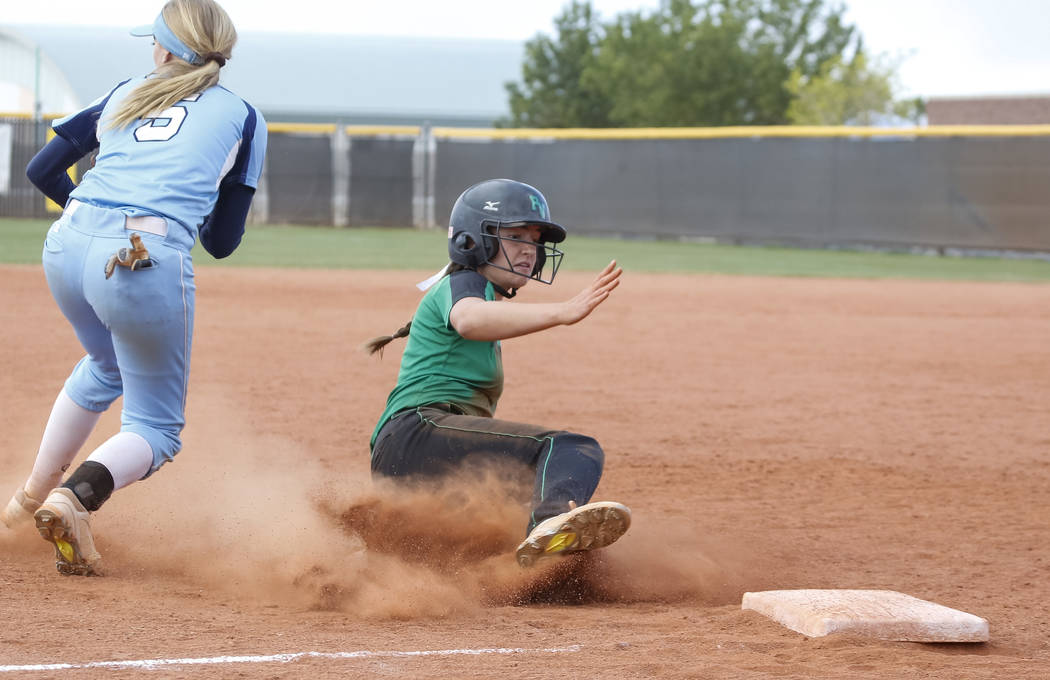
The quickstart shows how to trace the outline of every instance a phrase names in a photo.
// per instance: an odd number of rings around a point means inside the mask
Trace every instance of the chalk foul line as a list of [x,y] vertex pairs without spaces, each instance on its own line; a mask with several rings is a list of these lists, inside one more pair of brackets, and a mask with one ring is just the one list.
[[405,658],[439,656],[463,656],[572,653],[580,651],[581,645],[572,645],[567,647],[549,648],[496,648],[400,651],[373,651],[365,650],[346,652],[304,652],[264,655],[161,659],[39,664],[21,665],[0,665],[0,672],[18,672],[89,669],[105,668],[110,669],[125,669],[129,668],[150,669],[162,667],[246,663],[289,663],[304,659],[325,659],[336,660],[378,658]]

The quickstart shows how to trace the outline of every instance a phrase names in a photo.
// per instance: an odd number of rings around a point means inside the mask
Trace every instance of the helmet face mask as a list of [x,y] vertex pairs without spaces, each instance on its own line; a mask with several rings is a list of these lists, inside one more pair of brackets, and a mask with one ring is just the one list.
[[501,236],[502,229],[531,226],[539,227],[541,239],[536,243],[537,257],[530,278],[547,284],[551,283],[561,263],[563,253],[553,245],[564,240],[566,233],[564,228],[550,220],[550,215],[546,200],[538,190],[524,183],[505,179],[495,179],[481,182],[470,187],[462,193],[453,206],[448,235],[448,248],[450,260],[467,268],[476,270],[485,265],[522,275],[514,270],[502,245],[502,240],[519,241]]
[[[502,229],[530,226],[528,223],[503,223],[487,220],[482,223],[482,237],[485,252],[490,253],[487,265],[501,270],[520,275],[515,269],[502,245],[503,241],[518,241],[518,239],[506,237],[501,234]],[[560,266],[564,253],[552,243],[541,241],[535,243],[536,253],[536,261],[528,278],[546,284],[551,284]]]

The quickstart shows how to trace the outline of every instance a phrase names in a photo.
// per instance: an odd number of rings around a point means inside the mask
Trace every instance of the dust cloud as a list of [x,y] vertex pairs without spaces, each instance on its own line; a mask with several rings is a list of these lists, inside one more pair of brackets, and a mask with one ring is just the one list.
[[[695,526],[651,520],[642,506],[633,508],[633,526],[621,540],[603,550],[550,560],[528,570],[518,567],[512,553],[526,532],[528,488],[520,485],[520,470],[485,469],[469,475],[453,475],[427,485],[407,485],[369,479],[366,464],[340,479],[293,440],[232,427],[234,408],[212,402],[208,417],[197,421],[185,451],[149,479],[117,491],[93,519],[96,542],[103,557],[102,573],[111,578],[169,579],[194,590],[300,608],[338,611],[368,619],[410,619],[448,616],[485,607],[521,605],[696,601],[720,605],[738,599],[743,589],[741,567],[747,560],[722,546],[704,545]],[[24,533],[17,541],[2,537],[4,549],[29,550]]]

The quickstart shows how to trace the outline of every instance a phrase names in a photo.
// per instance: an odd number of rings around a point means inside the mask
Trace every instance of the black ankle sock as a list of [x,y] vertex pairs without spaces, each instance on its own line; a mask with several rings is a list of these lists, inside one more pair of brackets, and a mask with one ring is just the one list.
[[114,480],[111,473],[103,464],[93,461],[85,461],[77,469],[61,486],[70,489],[78,498],[86,510],[93,513],[109,498],[114,489]]

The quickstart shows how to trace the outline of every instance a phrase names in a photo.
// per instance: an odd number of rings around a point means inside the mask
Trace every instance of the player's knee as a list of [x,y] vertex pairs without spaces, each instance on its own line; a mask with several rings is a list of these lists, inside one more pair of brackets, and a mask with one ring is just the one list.
[[66,392],[75,403],[88,410],[96,412],[104,411],[123,394],[123,384],[119,370],[115,364],[111,365],[86,357],[79,362],[66,382],[65,387]]
[[600,475],[604,464],[604,453],[597,440],[588,436],[563,431],[554,437],[554,447],[572,451],[576,456],[587,459],[596,467]]
[[114,357],[86,356],[79,362],[75,370],[81,370],[94,381],[98,383],[99,387],[119,391],[122,387],[122,380],[119,367]]
[[122,431],[132,432],[144,438],[150,445],[153,455],[153,462],[147,475],[148,476],[157,470],[165,463],[173,459],[176,454],[181,450],[181,440],[179,436],[181,429],[176,427],[167,428],[135,423],[122,426]]

